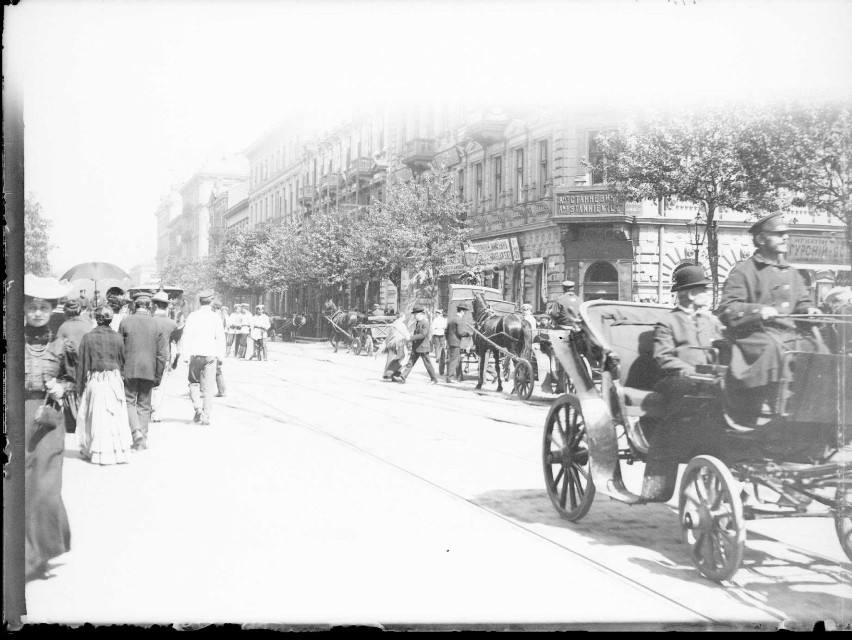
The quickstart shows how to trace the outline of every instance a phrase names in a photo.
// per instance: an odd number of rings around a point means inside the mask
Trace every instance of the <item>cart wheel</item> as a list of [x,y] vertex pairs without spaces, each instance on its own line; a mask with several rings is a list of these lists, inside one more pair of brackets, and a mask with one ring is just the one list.
[[726,466],[716,458],[709,456],[697,456],[690,461],[682,477],[679,504],[680,521],[685,541],[691,547],[694,564],[705,577],[718,582],[730,579],[737,571],[743,558],[746,536],[745,524],[739,486]]
[[836,530],[840,544],[847,557],[852,561],[852,490],[848,485],[840,484],[837,488],[835,497],[836,503],[836,509],[834,514]]
[[351,340],[350,347],[354,355],[359,355],[362,349],[361,341],[357,336]]
[[373,340],[371,336],[365,336],[364,340],[365,354],[368,357],[372,356],[375,350],[375,346]]
[[554,402],[548,414],[545,426],[543,444],[543,462],[545,481],[548,495],[554,507],[561,517],[570,521],[577,521],[585,515],[590,508],[595,495],[595,489],[591,476],[590,459],[586,427],[579,401],[576,397],[563,395]]
[[534,384],[534,378],[531,364],[526,359],[519,359],[515,365],[515,373],[514,377],[516,389],[520,398],[526,401],[531,396]]

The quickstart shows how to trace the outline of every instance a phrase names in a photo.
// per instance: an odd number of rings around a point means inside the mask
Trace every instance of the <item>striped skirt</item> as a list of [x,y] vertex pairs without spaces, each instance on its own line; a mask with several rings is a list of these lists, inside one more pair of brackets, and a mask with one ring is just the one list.
[[132,438],[126,405],[123,382],[119,370],[88,372],[85,390],[80,398],[77,420],[76,435],[82,456],[93,463],[105,465],[129,462],[132,443]]

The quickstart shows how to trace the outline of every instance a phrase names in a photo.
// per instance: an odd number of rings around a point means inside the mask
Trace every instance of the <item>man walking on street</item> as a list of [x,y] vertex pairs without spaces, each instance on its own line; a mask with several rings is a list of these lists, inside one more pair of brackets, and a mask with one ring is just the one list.
[[124,374],[125,395],[129,420],[134,442],[132,448],[137,451],[147,449],[147,437],[152,405],[152,389],[160,384],[168,358],[168,344],[169,336],[150,313],[151,299],[150,294],[139,292],[134,297],[135,313],[124,318],[120,323],[118,332],[123,337],[125,358]]
[[448,360],[446,372],[446,382],[451,383],[455,383],[459,381],[461,373],[460,355],[461,351],[462,339],[471,336],[471,332],[466,329],[465,315],[469,308],[466,303],[459,303],[456,308],[456,316],[449,320],[446,330],[446,334],[448,354]]
[[[172,338],[176,331],[177,327],[177,323],[168,317],[167,310],[169,303],[168,295],[165,291],[161,290],[152,296],[153,312],[153,317],[159,328],[165,334],[167,341],[167,365],[164,371],[164,376],[168,374],[171,370],[169,364],[171,361],[171,348]],[[152,390],[152,401],[151,422],[160,422],[159,412],[165,395],[160,383]]]
[[432,384],[437,384],[438,380],[430,358],[431,345],[430,336],[430,323],[423,307],[421,306],[415,306],[413,310],[413,314],[417,321],[412,337],[412,351],[410,357],[401,374],[394,376],[393,380],[399,383],[404,383],[418,359],[422,359],[430,378]]
[[445,369],[447,362],[447,346],[445,334],[447,326],[447,321],[441,309],[437,309],[434,316],[431,329],[432,333],[432,346],[437,364],[438,362],[439,375],[444,375]]
[[190,394],[195,412],[194,422],[204,425],[210,424],[213,401],[217,360],[224,358],[225,341],[224,332],[220,316],[214,312],[211,306],[215,294],[211,289],[199,293],[200,308],[189,315],[184,328],[184,352],[189,355],[189,371],[188,375]]

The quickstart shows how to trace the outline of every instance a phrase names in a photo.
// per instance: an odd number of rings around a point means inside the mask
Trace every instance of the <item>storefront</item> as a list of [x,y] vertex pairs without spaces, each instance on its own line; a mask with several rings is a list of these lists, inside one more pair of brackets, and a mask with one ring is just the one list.
[[577,282],[577,294],[583,300],[600,299],[631,300],[633,291],[634,243],[632,237],[632,226],[641,205],[630,203],[618,202],[607,189],[599,187],[556,188],[554,211],[552,218],[560,227],[564,254],[564,277]]

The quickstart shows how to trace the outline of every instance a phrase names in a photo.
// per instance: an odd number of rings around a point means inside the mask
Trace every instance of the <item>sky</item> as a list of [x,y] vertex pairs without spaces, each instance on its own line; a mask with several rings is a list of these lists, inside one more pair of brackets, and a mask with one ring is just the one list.
[[661,106],[720,100],[761,100],[777,97],[852,97],[852,1],[599,0],[595,2],[434,0],[430,2],[172,0],[168,2],[134,0],[26,0],[5,10],[4,55],[23,88],[25,132],[25,186],[53,222],[53,265],[57,276],[76,263],[94,260],[112,262],[126,269],[153,260],[156,250],[155,210],[171,184],[185,181],[212,153],[241,152],[293,108],[334,116],[356,105],[398,105],[472,100],[533,105],[571,103]]

